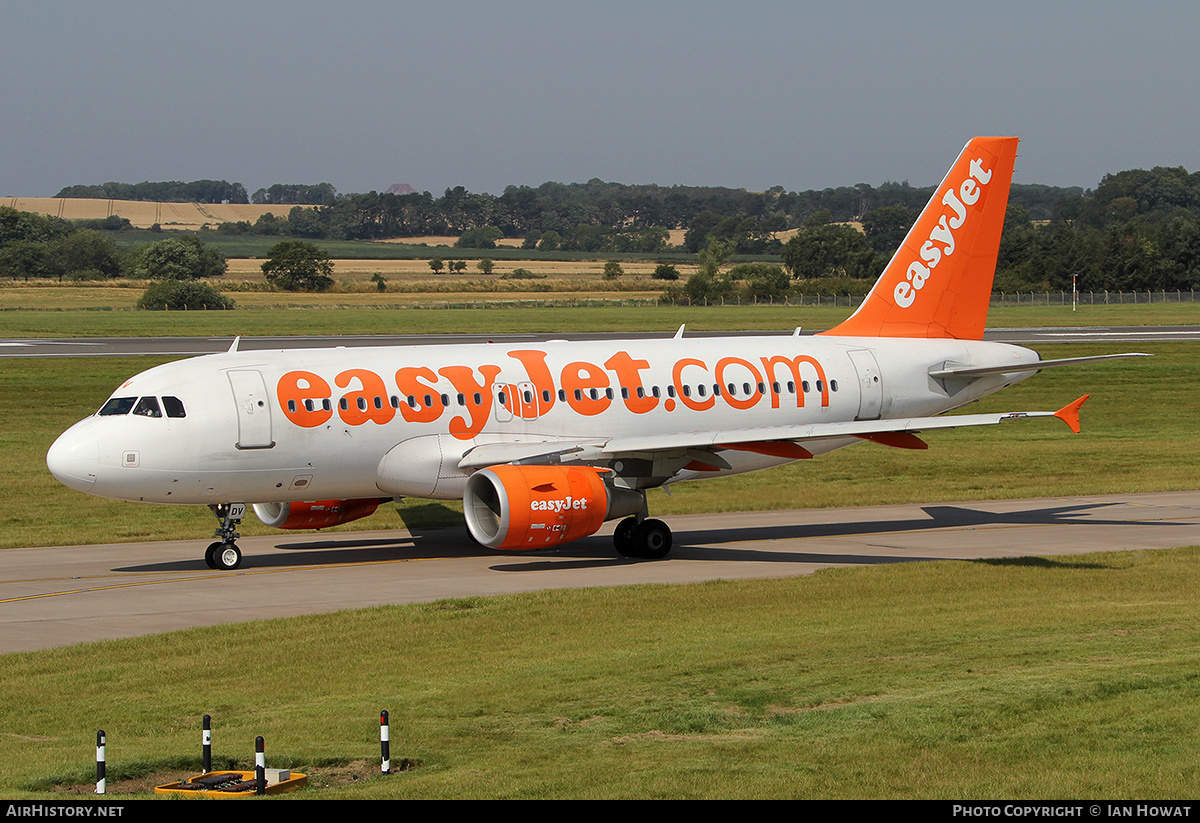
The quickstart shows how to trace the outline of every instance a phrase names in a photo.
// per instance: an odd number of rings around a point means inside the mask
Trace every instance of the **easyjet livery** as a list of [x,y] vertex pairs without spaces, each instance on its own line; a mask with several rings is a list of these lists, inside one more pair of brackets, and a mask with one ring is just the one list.
[[1106,358],[1045,361],[1029,349],[981,341],[1017,148],[1017,138],[980,137],[966,146],[866,299],[849,319],[825,333],[693,339],[680,331],[664,339],[308,349],[266,352],[230,351],[158,366],[128,379],[97,412],[61,434],[46,456],[51,474],[71,488],[103,497],[154,503],[208,505],[221,523],[205,558],[213,568],[234,569],[241,563],[236,531],[249,506],[266,525],[283,529],[322,528],[368,516],[384,501],[406,497],[462,500],[469,534],[481,545],[500,550],[536,550],[592,535],[608,520],[621,518],[613,534],[616,551],[626,557],[661,558],[673,543],[668,525],[648,517],[646,490],[673,483],[762,469],[867,441],[889,447],[926,448],[917,432],[1055,416],[1078,432],[1081,398],[1058,410],[940,416],[1053,366]]

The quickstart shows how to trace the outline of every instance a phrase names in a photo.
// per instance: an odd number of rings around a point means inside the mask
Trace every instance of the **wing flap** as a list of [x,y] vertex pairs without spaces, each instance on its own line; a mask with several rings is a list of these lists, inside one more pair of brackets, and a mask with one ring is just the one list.
[[707,452],[713,465],[724,463],[713,452],[724,449],[746,451],[792,459],[808,459],[813,454],[801,444],[807,441],[854,437],[900,448],[922,449],[926,444],[915,436],[916,432],[964,427],[994,425],[1015,420],[1058,417],[1076,433],[1080,431],[1079,409],[1089,397],[1086,395],[1056,411],[1031,411],[923,417],[885,420],[851,421],[740,429],[636,435],[608,439],[550,440],[530,442],[503,442],[478,445],[468,450],[458,462],[459,469],[476,469],[506,463],[590,463],[610,460],[620,455],[645,455],[665,452],[686,453],[698,451]]
[[974,426],[995,425],[1014,420],[1044,418],[1059,418],[1077,432],[1079,408],[1088,397],[1084,396],[1058,411],[1030,411],[925,417],[885,420],[853,421],[704,432],[693,432],[630,436],[610,439],[601,450],[607,455],[689,449],[734,448],[785,442],[801,444],[805,441],[850,437],[856,437],[901,447],[920,448],[917,438],[892,436],[902,434],[912,435],[916,432]]

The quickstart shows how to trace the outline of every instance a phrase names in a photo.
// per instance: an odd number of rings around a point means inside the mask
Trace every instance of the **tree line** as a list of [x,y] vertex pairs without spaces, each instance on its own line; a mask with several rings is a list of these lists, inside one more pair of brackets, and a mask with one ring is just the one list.
[[[623,185],[594,180],[585,184],[546,183],[539,187],[509,186],[501,196],[473,193],[460,186],[448,189],[438,198],[427,192],[406,194],[376,193],[341,195],[317,208],[293,208],[285,218],[265,214],[259,220],[220,224],[218,232],[305,237],[311,239],[365,240],[409,236],[458,236],[460,247],[488,249],[502,238],[523,238],[525,249],[609,253],[665,251],[671,229],[687,229],[684,247],[696,254],[712,239],[733,240],[739,254],[778,254],[781,245],[773,239],[776,232],[805,225],[815,215],[826,215],[831,222],[857,221],[876,209],[895,207],[915,212],[932,196],[933,188],[914,188],[906,182],[787,193],[779,186],[765,192],[713,187]],[[1083,190],[1036,186],[1014,186],[1013,201],[1025,206],[1035,219],[1049,217],[1057,199],[1081,195]]]
[[[1070,291],[1074,285],[1086,291],[1171,291],[1200,289],[1200,173],[1188,173],[1184,167],[1156,167],[1150,170],[1129,170],[1105,176],[1095,190],[1056,201],[1047,219],[1041,219],[1016,197],[1009,200],[993,286],[996,291]],[[917,212],[888,207],[866,214],[862,221],[862,233],[824,219],[812,219],[781,251],[782,262],[794,278],[846,277],[872,280],[877,277],[917,217]]]
[[[521,237],[527,249],[577,251],[609,254],[666,252],[670,228],[685,229],[682,251],[707,256],[706,278],[693,284],[696,295],[751,288],[751,273],[726,264],[733,255],[766,255],[779,260],[791,290],[804,281],[818,280],[815,290],[825,290],[837,278],[849,283],[876,279],[934,190],[898,182],[794,193],[778,187],[759,193],[727,188],[631,186],[592,180],[585,184],[546,183],[536,188],[509,186],[501,196],[471,193],[457,186],[436,199],[429,193],[339,195],[326,183],[317,186],[331,201],[315,208],[293,207],[285,217],[265,215],[255,223],[223,223],[218,231],[310,239],[372,239],[404,236],[457,235],[460,248],[492,248],[500,238]],[[1107,174],[1094,190],[1013,184],[994,284],[997,291],[1063,291],[1076,282],[1082,290],[1191,290],[1200,285],[1200,175],[1176,166]],[[34,216],[7,216],[0,226],[24,222],[26,237],[8,230],[0,239],[0,276],[113,276],[132,267],[88,229],[65,230],[48,217],[36,228],[29,225]],[[301,186],[259,190],[274,201],[302,195]],[[775,270],[755,275],[776,290],[782,282]],[[786,244],[777,238],[784,229],[799,229]],[[30,243],[50,242],[36,249]]]
[[[915,212],[934,191],[891,181],[876,187],[867,184],[790,193],[779,185],[761,193],[722,187],[628,185],[592,179],[586,183],[545,183],[538,187],[508,186],[500,196],[471,192],[461,186],[446,189],[439,198],[428,192],[404,194],[385,193],[339,194],[331,184],[277,184],[256,190],[248,202],[242,184],[210,181],[72,186],[60,191],[58,197],[89,197],[319,206],[315,208],[294,208],[284,217],[267,214],[256,221],[223,222],[217,230],[223,233],[288,236],[315,239],[362,240],[409,236],[459,236],[462,247],[491,249],[499,238],[523,238],[528,249],[594,252],[658,252],[667,246],[669,229],[687,229],[686,250],[697,254],[711,239],[735,238],[738,254],[778,253],[779,245],[772,242],[773,232],[802,226],[816,214],[827,214],[832,222],[858,221],[875,209],[898,206]],[[1033,219],[1048,219],[1057,199],[1081,195],[1082,189],[1014,185],[1013,200],[1028,209]]]

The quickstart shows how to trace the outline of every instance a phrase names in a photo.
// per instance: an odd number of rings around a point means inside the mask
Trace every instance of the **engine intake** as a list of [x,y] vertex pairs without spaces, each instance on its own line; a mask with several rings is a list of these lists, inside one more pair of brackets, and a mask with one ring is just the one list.
[[638,492],[610,487],[604,480],[609,470],[578,466],[527,466],[499,465],[478,471],[467,480],[464,495],[464,512],[470,533],[480,543],[489,548],[520,551],[551,547],[594,534],[605,520],[641,512],[644,497]]
[[349,522],[369,516],[375,512],[380,501],[377,497],[368,499],[330,500],[307,502],[260,503],[253,504],[253,511],[260,521],[269,527],[287,530],[300,529],[320,529]]

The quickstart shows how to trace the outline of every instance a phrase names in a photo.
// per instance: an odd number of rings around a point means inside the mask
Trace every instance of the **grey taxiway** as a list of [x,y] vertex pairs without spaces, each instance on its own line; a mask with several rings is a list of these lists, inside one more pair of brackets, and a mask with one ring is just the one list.
[[618,558],[611,545],[611,522],[598,534],[551,551],[528,554],[502,554],[473,545],[462,528],[273,535],[240,539],[245,565],[235,572],[213,572],[200,557],[205,540],[3,550],[0,561],[0,653],[40,649],[86,641],[136,636],[174,629],[372,606],[547,589],[807,575],[820,568],[936,560],[963,560],[1182,547],[1200,544],[1200,492],[1172,493],[743,513],[670,516],[676,546],[665,561],[637,561]]

